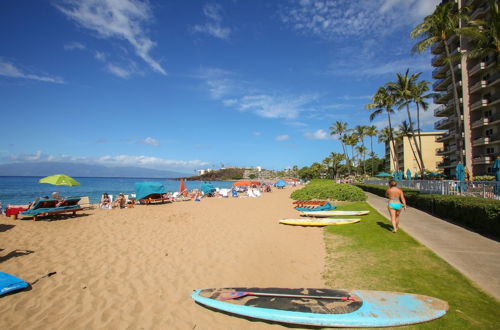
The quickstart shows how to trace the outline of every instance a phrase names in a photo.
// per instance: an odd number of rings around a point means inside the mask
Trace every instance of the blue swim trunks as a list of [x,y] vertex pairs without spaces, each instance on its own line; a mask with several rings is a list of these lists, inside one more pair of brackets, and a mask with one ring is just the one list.
[[399,210],[401,209],[403,205],[401,203],[397,203],[389,202],[388,204],[390,208],[394,209],[395,210]]

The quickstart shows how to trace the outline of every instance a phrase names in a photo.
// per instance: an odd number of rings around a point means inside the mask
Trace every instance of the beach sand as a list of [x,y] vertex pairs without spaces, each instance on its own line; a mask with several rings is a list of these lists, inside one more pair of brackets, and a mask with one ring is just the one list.
[[278,219],[298,216],[289,199],[291,188],[263,194],[261,198],[206,198],[199,202],[190,201],[148,206],[138,205],[132,209],[96,210],[83,211],[81,216],[53,221],[12,220],[6,217],[0,217],[0,270],[32,282],[50,272],[58,272],[53,276],[40,279],[29,291],[23,291],[0,298],[0,329],[257,329],[286,328],[281,325],[249,320],[212,311],[193,302],[190,296],[192,290],[201,288],[241,286],[278,287],[324,287],[323,277],[325,252],[322,229],[279,225]]

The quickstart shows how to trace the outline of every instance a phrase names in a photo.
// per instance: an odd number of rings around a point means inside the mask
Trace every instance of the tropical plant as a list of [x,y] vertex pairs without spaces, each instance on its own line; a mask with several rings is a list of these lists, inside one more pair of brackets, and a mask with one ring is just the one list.
[[366,166],[365,159],[366,153],[368,149],[363,145],[359,145],[355,147],[356,151],[360,156],[360,159],[359,166],[363,168],[363,174],[366,174]]
[[482,58],[492,54],[496,63],[497,68],[500,68],[500,15],[498,2],[494,0],[489,0],[489,15],[485,21],[482,20],[470,22],[470,26],[465,27],[460,29],[459,32],[469,38],[472,42],[472,47],[465,52],[469,58]]
[[[396,133],[398,137],[399,138],[403,139],[403,137],[407,137],[413,154],[414,159],[417,160],[416,152],[414,148],[411,140],[414,135],[413,131],[410,128],[410,126],[406,120],[405,120],[399,125],[399,129]],[[417,166],[418,164],[420,173],[423,173],[421,166],[420,168],[420,163],[417,161]]]
[[[470,21],[464,10],[458,9],[458,5],[454,1],[450,1],[438,5],[433,13],[425,17],[422,23],[418,24],[410,33],[411,38],[421,38],[413,47],[411,51],[420,53],[429,48],[436,43],[440,43],[444,47],[446,56],[445,60],[448,64],[451,75],[453,90],[453,95],[455,106],[455,111],[457,118],[457,134],[455,135],[457,150],[462,150],[462,131],[461,110],[457,87],[457,81],[453,67],[454,61],[450,54],[449,46],[447,40],[453,36],[458,35],[459,31],[459,24],[461,21],[465,22]],[[459,151],[459,160],[463,162],[463,154]]]
[[356,162],[355,154],[354,153],[354,149],[358,142],[359,142],[359,138],[357,134],[353,132],[353,133],[344,136],[344,143],[349,146],[351,146],[351,158],[354,165]]
[[[376,126],[372,125],[373,126],[367,126],[366,135],[366,136],[370,137],[370,156],[372,160],[374,159],[375,155],[373,151],[373,137],[376,136],[377,136],[378,132]],[[373,176],[374,174],[373,169],[374,167],[372,162],[371,168],[372,168],[371,175]]]
[[367,136],[368,126],[361,125],[357,125],[354,129],[354,133],[355,131],[358,136],[360,142],[362,147],[365,149],[364,153],[360,154],[362,156],[361,158],[363,162],[363,174],[366,174],[366,167],[364,162],[366,153],[366,149],[364,143],[364,138]]
[[351,173],[351,163],[349,157],[347,153],[346,145],[344,142],[344,138],[346,134],[350,131],[348,128],[347,123],[339,121],[337,121],[329,128],[330,130],[330,135],[337,135],[339,136],[339,140],[341,143],[343,150],[347,163],[348,168],[348,172]]
[[399,110],[406,108],[408,119],[409,124],[408,129],[411,134],[408,135],[409,139],[413,139],[417,153],[420,156],[415,158],[417,162],[420,169],[422,169],[422,159],[419,145],[418,145],[414,131],[412,118],[410,108],[410,104],[412,101],[417,79],[421,74],[421,72],[409,75],[409,70],[408,68],[403,76],[400,72],[396,74],[396,81],[387,83],[387,87],[390,93],[393,94],[397,104],[399,105]]
[[[389,144],[394,141],[394,133],[393,129],[389,127],[386,127],[379,131],[378,138],[378,142],[380,143]],[[393,164],[395,169],[395,171],[397,171],[399,167],[395,167],[398,165],[397,162],[397,156],[395,147],[393,148],[389,147],[389,158],[393,160]],[[389,169],[387,170],[390,170],[390,166],[389,164]]]
[[412,99],[416,106],[417,118],[417,128],[419,143],[419,154],[421,161],[421,175],[423,175],[425,171],[425,167],[424,160],[422,154],[422,147],[420,119],[420,108],[424,111],[428,111],[428,104],[425,100],[434,96],[436,93],[431,93],[425,94],[431,89],[429,88],[430,82],[428,81],[419,81],[414,87],[412,91]]
[[[377,91],[372,98],[372,103],[366,105],[365,107],[369,110],[373,110],[369,117],[372,122],[377,116],[381,114],[385,111],[388,118],[389,132],[393,132],[391,120],[391,116],[394,112],[393,107],[395,103],[394,96],[389,93],[386,87],[380,87]],[[393,134],[388,134],[388,142],[392,144],[394,152],[396,149],[395,142],[393,138]],[[394,167],[397,172],[399,169],[398,155],[396,153],[393,158],[394,162]]]

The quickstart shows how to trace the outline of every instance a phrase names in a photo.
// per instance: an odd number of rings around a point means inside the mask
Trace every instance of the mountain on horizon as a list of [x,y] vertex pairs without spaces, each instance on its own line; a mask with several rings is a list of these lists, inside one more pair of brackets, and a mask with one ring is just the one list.
[[183,173],[167,170],[159,170],[128,166],[126,167],[109,167],[101,165],[80,164],[65,162],[21,162],[15,163],[0,164],[0,176],[46,176],[56,174],[64,174],[75,177],[125,177],[148,178],[172,178],[185,177],[192,174]]

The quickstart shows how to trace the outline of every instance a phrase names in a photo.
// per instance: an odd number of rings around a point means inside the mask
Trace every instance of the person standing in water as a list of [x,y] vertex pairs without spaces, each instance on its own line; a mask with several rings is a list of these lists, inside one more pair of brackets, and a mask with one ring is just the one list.
[[403,191],[397,187],[397,182],[394,180],[390,180],[388,184],[389,188],[386,191],[386,195],[389,199],[388,204],[388,208],[390,215],[393,228],[392,232],[395,233],[398,231],[400,218],[399,218],[401,211],[406,208],[406,202]]

